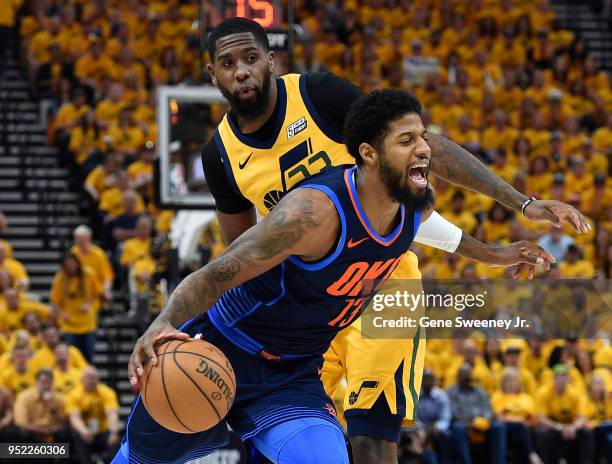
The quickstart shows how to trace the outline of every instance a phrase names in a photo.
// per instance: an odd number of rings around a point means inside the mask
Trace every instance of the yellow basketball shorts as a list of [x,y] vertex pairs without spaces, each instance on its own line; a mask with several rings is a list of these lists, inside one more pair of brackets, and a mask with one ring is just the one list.
[[[337,335],[325,355],[321,379],[328,395],[334,399],[340,416],[344,413],[349,436],[367,436],[398,442],[401,427],[415,424],[415,410],[420,390],[424,364],[426,340],[422,331],[417,331],[413,339],[370,339],[362,338],[360,317],[355,322]],[[393,279],[420,280],[421,275],[418,269],[418,259],[414,253],[408,251],[391,277]]]

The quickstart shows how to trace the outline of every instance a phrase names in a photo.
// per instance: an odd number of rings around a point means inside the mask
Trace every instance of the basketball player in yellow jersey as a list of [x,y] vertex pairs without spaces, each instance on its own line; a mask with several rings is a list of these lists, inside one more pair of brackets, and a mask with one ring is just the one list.
[[[293,74],[273,79],[274,63],[265,32],[257,23],[244,18],[230,18],[217,26],[209,36],[209,52],[212,62],[207,66],[213,81],[232,106],[203,152],[203,162],[207,181],[216,201],[219,220],[225,238],[228,244],[256,222],[255,207],[263,216],[269,212],[289,188],[301,180],[331,166],[354,162],[343,143],[342,134],[345,116],[350,106],[362,93],[357,87],[329,73]],[[344,406],[355,463],[396,463],[399,432],[402,424],[412,423],[421,380],[425,340],[365,340],[361,338],[359,321],[351,326],[348,318],[342,322],[348,326],[334,341],[326,357],[322,379],[328,394],[332,394],[344,373],[348,381]],[[588,230],[583,216],[571,206],[558,202],[529,199],[497,177],[473,156],[447,139],[430,134],[428,141],[432,152],[431,168],[435,174],[449,181],[493,197],[510,208],[523,212],[531,219],[550,221],[557,224],[568,220],[579,232]],[[421,225],[415,241],[478,259],[487,256],[489,264],[505,265],[522,252],[520,243],[493,250],[468,236],[437,215]],[[410,252],[393,274],[394,279],[420,278],[415,255]],[[363,237],[354,237],[355,247]]]

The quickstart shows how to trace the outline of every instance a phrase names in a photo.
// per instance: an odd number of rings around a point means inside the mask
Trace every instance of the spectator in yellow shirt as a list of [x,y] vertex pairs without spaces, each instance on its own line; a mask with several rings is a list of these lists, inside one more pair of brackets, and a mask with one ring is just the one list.
[[538,156],[532,160],[529,174],[527,178],[527,195],[531,196],[535,196],[539,198],[548,195],[553,181],[553,175],[549,170],[549,163],[547,158],[543,156]]
[[14,417],[15,423],[26,435],[28,441],[51,443],[56,442],[69,442],[64,401],[60,395],[53,391],[53,372],[48,369],[43,369],[36,374],[36,384],[17,395],[14,407]]
[[570,244],[567,249],[564,259],[559,265],[560,274],[562,278],[575,279],[592,279],[595,275],[595,270],[592,263],[584,259],[580,248],[575,244]]
[[581,404],[582,400],[580,394],[568,384],[568,367],[563,364],[558,364],[553,367],[554,379],[554,384],[542,387],[536,397],[536,409],[538,413],[539,427],[536,432],[536,438],[540,445],[541,454],[544,462],[558,462],[561,454],[570,462],[589,462],[589,456],[579,456],[582,430],[586,423],[586,419],[581,413]]
[[101,133],[95,121],[95,115],[93,111],[89,111],[80,118],[76,124],[70,131],[68,148],[71,153],[74,160],[78,166],[82,166],[84,170],[88,167],[85,164],[94,153],[95,150],[100,150],[104,149],[104,144],[101,137]]
[[608,174],[608,160],[606,156],[601,153],[595,151],[593,145],[591,138],[585,138],[580,147],[580,153],[586,165],[586,168],[588,172],[594,175],[598,173]]
[[473,214],[465,210],[465,195],[462,191],[457,191],[452,195],[451,207],[450,211],[447,211],[444,215],[447,219],[455,224],[463,230],[469,233],[473,231],[477,223],[476,219]]
[[92,109],[87,105],[85,92],[82,88],[78,87],[74,89],[71,101],[62,104],[57,113],[54,123],[56,130],[68,131],[79,122],[81,117],[85,115],[85,114]]
[[78,368],[71,366],[70,351],[73,347],[63,343],[58,343],[55,347],[54,351],[55,359],[53,371],[54,375],[54,389],[63,395],[69,394],[73,389],[79,385],[84,368]]
[[498,421],[505,423],[507,441],[512,444],[514,449],[517,453],[518,462],[527,463],[542,463],[535,450],[531,438],[531,432],[528,425],[534,422],[535,416],[535,405],[532,396],[523,391],[518,370],[512,367],[507,367],[502,372],[500,378],[500,389],[494,392],[491,398],[491,405]]
[[150,254],[151,240],[153,229],[153,225],[151,219],[147,216],[141,216],[138,220],[136,225],[135,236],[125,241],[120,259],[120,265],[130,268],[137,260],[144,258]]
[[127,192],[133,192],[136,197],[136,205],[135,210],[136,214],[140,214],[144,212],[144,202],[139,193],[133,190],[128,173],[123,170],[117,173],[116,178],[116,185],[104,191],[101,196],[99,206],[99,212],[102,219],[106,223],[125,213],[123,196]]
[[[45,368],[50,369],[57,367],[56,362],[55,348],[60,344],[60,333],[58,328],[53,325],[48,325],[43,332],[43,337],[44,345],[31,356],[30,365],[34,373],[41,369]],[[68,358],[69,366],[74,369],[81,370],[88,366],[88,364],[83,355],[76,346],[69,346],[68,351]]]
[[102,53],[102,46],[99,39],[94,38],[90,40],[89,52],[77,59],[74,70],[75,76],[82,82],[95,89],[100,89],[100,84],[103,77],[107,76],[112,79],[116,78],[117,71],[116,66],[111,58]]
[[118,122],[120,110],[121,111],[125,104],[123,100],[123,86],[117,82],[110,85],[107,95],[105,98],[97,104],[95,113],[98,124],[102,127],[107,128]]
[[10,274],[13,284],[20,289],[26,289],[29,285],[29,278],[27,272],[22,264],[17,260],[8,257],[8,251],[2,242],[0,245],[0,269],[5,269]]
[[508,125],[508,117],[506,112],[498,108],[493,115],[493,126],[485,129],[482,134],[481,144],[484,150],[494,151],[502,147],[509,153],[512,151],[515,141],[519,134],[518,130]]
[[60,270],[55,275],[51,291],[50,299],[65,339],[68,343],[78,348],[84,355],[88,362],[92,363],[95,347],[96,332],[98,321],[97,315],[100,304],[99,299],[101,289],[95,274],[89,267],[83,265],[73,253],[67,253],[63,258]]
[[112,126],[108,130],[107,135],[112,138],[112,145],[114,149],[127,155],[134,155],[145,142],[145,135],[142,128],[137,124],[132,115],[131,109],[124,107],[119,112],[117,124]]
[[123,164],[123,157],[120,153],[114,152],[110,152],[105,155],[104,164],[95,168],[90,172],[85,181],[85,189],[95,201],[99,200],[101,195],[105,190],[114,186],[116,182],[116,176]]
[[602,127],[597,128],[593,133],[593,145],[595,149],[603,153],[609,153],[612,149],[612,113],[610,113],[607,118],[607,125]]
[[71,247],[70,251],[79,259],[82,264],[91,268],[96,274],[99,285],[103,290],[103,298],[108,301],[112,298],[112,285],[114,277],[114,272],[111,263],[103,249],[92,243],[92,231],[87,225],[81,225],[74,229],[73,235],[75,244]]
[[10,391],[0,386],[0,439],[2,443],[19,442],[20,438],[20,434],[17,429],[13,425],[13,402]]
[[119,406],[116,393],[109,387],[99,382],[98,374],[95,368],[89,367],[83,371],[81,383],[66,396],[66,411],[69,416],[72,429],[76,455],[81,463],[91,463],[90,457],[92,452],[106,454],[109,461],[116,453],[120,442],[119,429]]
[[605,381],[602,376],[596,375],[591,380],[588,390],[588,394],[582,403],[582,414],[588,421],[587,426],[592,432],[594,437],[595,450],[601,455],[597,458],[612,456],[612,399],[606,387]]
[[52,313],[49,307],[40,303],[29,299],[24,295],[20,293],[17,289],[9,288],[4,293],[6,304],[4,308],[0,308],[0,327],[9,332],[24,328],[24,318],[28,313],[33,312],[37,314],[40,320],[47,320],[52,317]]
[[138,190],[141,195],[148,201],[152,199],[153,187],[153,165],[156,153],[154,142],[148,140],[143,146],[140,152],[140,159],[134,162],[128,166],[127,171],[129,177],[132,182],[133,187]]
[[0,385],[10,391],[15,398],[18,394],[34,385],[35,381],[35,376],[29,366],[30,351],[26,346],[12,349],[11,358],[11,363],[8,368],[3,368],[0,374]]

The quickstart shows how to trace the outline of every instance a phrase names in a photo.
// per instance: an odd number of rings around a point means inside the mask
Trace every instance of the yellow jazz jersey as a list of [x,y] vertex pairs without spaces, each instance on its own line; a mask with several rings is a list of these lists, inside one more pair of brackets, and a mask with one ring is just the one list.
[[[355,160],[348,152],[340,134],[334,133],[317,114],[306,92],[305,75],[289,74],[277,79],[279,104],[274,136],[266,142],[255,141],[242,134],[226,114],[216,131],[214,137],[230,181],[238,192],[252,203],[262,215],[267,215],[290,188],[298,182],[327,168],[344,164],[354,164]],[[415,340],[366,340],[361,337],[361,324],[358,318],[352,325],[338,334],[325,356],[322,379],[326,392],[333,397],[343,376],[347,379],[346,394],[343,405],[337,404],[339,411],[370,409],[382,392],[393,414],[404,414],[404,425],[412,424],[421,381],[424,358],[425,342],[423,334]],[[391,277],[395,279],[420,279],[417,256],[409,251]],[[373,381],[377,385],[373,388],[362,388],[363,381]],[[353,392],[360,392],[356,401],[348,397]]]
[[263,142],[253,140],[242,134],[226,114],[214,135],[217,146],[221,154],[229,179],[243,196],[252,202],[262,215],[267,215],[289,189],[298,182],[327,168],[344,164],[354,164],[355,160],[347,151],[340,134],[335,134],[325,126],[310,103],[306,90],[304,75],[290,74],[277,79],[278,99],[278,112],[274,135],[270,140]]

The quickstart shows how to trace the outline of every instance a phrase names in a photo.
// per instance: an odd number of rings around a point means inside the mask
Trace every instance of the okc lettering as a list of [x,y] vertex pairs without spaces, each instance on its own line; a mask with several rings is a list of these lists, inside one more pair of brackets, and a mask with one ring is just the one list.
[[[398,266],[403,256],[395,258],[391,258],[384,261],[376,261],[372,263],[364,262],[357,262],[350,265],[339,279],[330,285],[327,289],[328,294],[334,296],[347,296],[346,304],[338,316],[328,323],[329,326],[345,327],[349,324],[361,313],[362,309],[363,303],[369,299],[369,295],[377,290],[389,277]],[[364,282],[368,283],[371,287],[364,290]]]
[[233,401],[233,396],[224,379],[220,377],[218,372],[208,365],[205,359],[201,359],[198,367],[195,371],[203,374],[207,377],[215,384],[217,385],[220,390],[223,394],[226,400],[230,403]]

